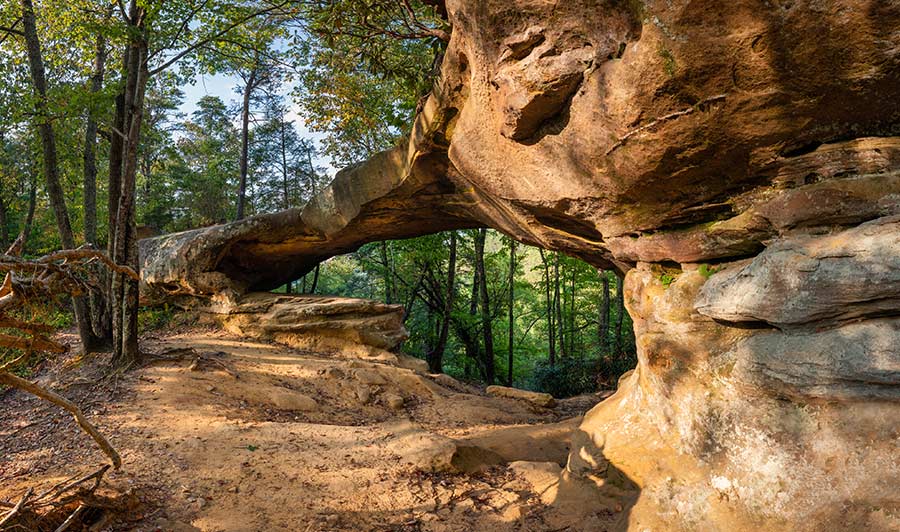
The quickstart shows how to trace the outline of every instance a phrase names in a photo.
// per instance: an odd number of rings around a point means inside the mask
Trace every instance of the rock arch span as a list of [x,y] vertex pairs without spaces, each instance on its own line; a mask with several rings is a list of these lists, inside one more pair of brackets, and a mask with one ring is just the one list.
[[900,449],[900,57],[900,4],[878,0],[714,1],[448,0],[445,5],[454,31],[435,87],[406,144],[338,174],[335,182],[305,208],[141,242],[145,298],[236,300],[249,291],[268,289],[301,275],[322,259],[357,248],[365,242],[465,227],[492,226],[518,239],[626,272],[626,303],[635,323],[640,365],[617,394],[587,414],[563,475],[566,481],[604,484],[616,470],[634,480],[643,490],[628,520],[632,530],[890,530],[900,526]]

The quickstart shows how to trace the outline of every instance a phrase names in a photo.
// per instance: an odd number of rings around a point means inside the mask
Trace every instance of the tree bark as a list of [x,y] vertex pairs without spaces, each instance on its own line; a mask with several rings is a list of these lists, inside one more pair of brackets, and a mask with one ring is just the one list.
[[601,278],[602,288],[599,325],[598,334],[598,338],[600,349],[602,354],[607,355],[609,350],[610,307],[610,287],[608,275],[606,270],[599,270]]
[[554,252],[554,302],[556,317],[556,327],[558,335],[558,341],[561,357],[568,357],[567,346],[565,341],[564,324],[562,313],[562,304],[560,290],[559,256],[559,252]]
[[320,274],[320,264],[317,264],[314,271],[314,275],[311,287],[309,293],[311,294],[315,294]]
[[484,371],[484,380],[488,385],[492,385],[495,380],[494,353],[493,345],[492,322],[490,312],[490,303],[486,275],[484,256],[484,252],[487,230],[485,229],[479,229],[475,242],[476,269],[479,273],[479,279],[482,329],[484,345],[483,358],[482,364]]
[[[55,134],[47,106],[47,82],[32,0],[22,0],[22,18],[30,72],[34,91],[36,97],[35,114],[43,151],[43,170],[48,192],[61,240],[63,249],[74,249],[76,245],[65,201],[65,196],[60,181]],[[99,344],[92,331],[86,302],[83,297],[73,297],[73,306],[83,352],[87,353]]]
[[393,273],[388,254],[388,245],[387,241],[381,241],[380,246],[381,258],[383,266],[384,276],[385,303],[389,304],[393,304],[395,289],[394,290]]
[[[98,249],[97,218],[97,175],[96,148],[98,125],[93,109],[89,108],[87,112],[83,153],[84,203],[84,231],[85,241],[93,247]],[[93,290],[89,296],[88,303],[92,330],[99,343],[110,344],[112,334],[107,307],[107,301],[103,294]],[[98,34],[95,47],[95,55],[90,85],[90,94],[95,97],[102,90],[107,54],[106,39],[102,34]],[[102,279],[108,276],[106,269],[99,268],[94,272]]]
[[9,241],[8,222],[8,215],[5,200],[0,192],[0,250],[6,250],[12,242]]
[[576,349],[576,341],[575,337],[576,325],[576,289],[577,265],[573,264],[571,268],[570,300],[569,309],[569,352],[574,356]]
[[550,365],[555,365],[556,361],[556,349],[555,344],[556,338],[556,334],[554,326],[554,307],[551,295],[551,284],[549,262],[543,249],[538,248],[544,268],[544,272],[546,304],[546,310],[548,330],[549,354],[549,361]]
[[455,232],[451,232],[450,239],[450,247],[448,263],[447,282],[447,288],[444,302],[443,315],[437,342],[434,348],[429,351],[427,358],[429,369],[432,373],[443,373],[442,363],[444,353],[448,339],[453,307],[455,292],[456,259],[457,251],[457,238]]
[[616,357],[620,358],[622,353],[623,343],[622,339],[624,317],[625,311],[624,307],[623,280],[622,276],[617,275],[616,282],[616,308],[617,312],[616,321],[615,349]]
[[243,219],[245,215],[246,192],[248,169],[249,143],[249,125],[250,105],[252,92],[255,88],[257,72],[254,68],[246,81],[243,93],[241,121],[242,119],[239,189],[237,211],[237,220]]
[[[461,327],[458,333],[463,341],[466,354],[466,362],[464,368],[464,374],[466,378],[470,378],[472,369],[470,363],[475,362],[480,368],[481,362],[480,345],[478,341],[477,336],[474,332],[479,303],[480,281],[480,273],[478,268],[473,268],[473,277],[469,310],[470,320],[466,327]],[[473,263],[477,261],[473,256]]]
[[508,289],[508,347],[507,380],[507,386],[513,387],[514,351],[514,292],[516,264],[516,244],[515,240],[510,240],[510,255],[509,266]]
[[[133,29],[128,57],[125,104],[127,134],[125,145],[115,229],[114,261],[118,264],[128,266],[139,273],[135,216],[135,200],[138,151],[142,122],[145,92],[149,77],[147,65],[148,46],[143,9],[133,2],[130,9],[129,24]],[[140,360],[137,340],[138,282],[122,274],[113,274],[113,318],[114,352],[113,363],[121,367],[128,366]]]

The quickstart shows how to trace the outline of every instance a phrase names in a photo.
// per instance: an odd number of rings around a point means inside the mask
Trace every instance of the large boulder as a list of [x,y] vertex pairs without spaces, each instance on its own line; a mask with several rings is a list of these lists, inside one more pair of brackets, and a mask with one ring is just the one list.
[[600,486],[627,480],[642,490],[625,524],[633,530],[885,530],[900,528],[900,463],[897,459],[900,402],[897,217],[900,213],[900,3],[881,0],[599,0],[447,0],[445,8],[453,30],[437,83],[405,145],[338,174],[335,182],[303,209],[141,242],[144,294],[149,299],[230,300],[295,279],[323,259],[372,241],[464,227],[492,226],[523,242],[558,250],[627,275],[625,301],[635,323],[639,365],[613,396],[590,412],[572,438],[573,449],[561,478]]

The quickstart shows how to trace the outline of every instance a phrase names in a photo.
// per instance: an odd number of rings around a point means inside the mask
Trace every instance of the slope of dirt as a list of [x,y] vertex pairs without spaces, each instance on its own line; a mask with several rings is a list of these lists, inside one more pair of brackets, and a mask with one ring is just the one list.
[[[123,455],[124,468],[108,475],[111,491],[136,494],[141,508],[103,530],[306,531],[604,530],[621,521],[615,502],[573,522],[573,515],[555,511],[527,479],[506,464],[523,460],[543,463],[536,468],[556,470],[566,462],[569,435],[585,410],[601,399],[596,395],[563,402],[551,411],[516,400],[488,397],[477,389],[442,376],[435,378],[409,369],[359,360],[330,358],[273,344],[247,341],[216,330],[198,328],[145,338],[143,349],[166,356],[121,376],[99,380],[104,357],[63,359],[42,373],[41,382],[76,400]],[[0,396],[0,500],[14,500],[29,487],[40,488],[101,464],[105,460],[63,412],[13,390]]]

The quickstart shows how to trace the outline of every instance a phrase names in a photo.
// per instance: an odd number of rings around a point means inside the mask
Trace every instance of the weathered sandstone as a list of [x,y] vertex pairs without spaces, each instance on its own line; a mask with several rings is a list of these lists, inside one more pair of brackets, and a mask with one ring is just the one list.
[[[541,476],[562,481],[546,502],[563,505],[579,498],[574,486],[636,485],[640,493],[619,522],[632,530],[890,530],[900,528],[900,464],[897,460],[900,421],[898,216],[900,212],[900,4],[878,0],[826,0],[644,1],[448,0],[445,7],[454,31],[434,90],[418,117],[408,143],[338,174],[336,181],[305,208],[141,242],[144,294],[148,300],[237,301],[250,291],[270,289],[311,269],[318,261],[376,240],[486,224],[525,242],[566,252],[598,266],[626,271],[626,304],[635,321],[639,365],[614,395],[590,412],[572,436],[573,448],[565,469],[541,468]],[[677,280],[663,284],[663,270]]]

